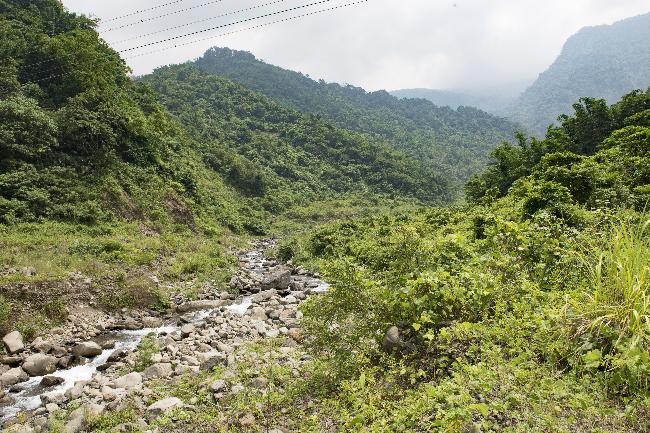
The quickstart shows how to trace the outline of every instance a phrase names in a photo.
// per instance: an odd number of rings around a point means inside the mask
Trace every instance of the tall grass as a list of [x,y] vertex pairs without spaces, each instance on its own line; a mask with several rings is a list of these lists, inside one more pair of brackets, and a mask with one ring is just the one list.
[[621,220],[613,224],[603,242],[594,242],[578,254],[586,272],[588,286],[583,295],[574,300],[571,306],[573,323],[577,334],[591,334],[602,338],[613,337],[613,347],[625,339],[629,346],[635,346],[647,350],[650,345],[650,220],[646,215],[640,223],[634,224]]

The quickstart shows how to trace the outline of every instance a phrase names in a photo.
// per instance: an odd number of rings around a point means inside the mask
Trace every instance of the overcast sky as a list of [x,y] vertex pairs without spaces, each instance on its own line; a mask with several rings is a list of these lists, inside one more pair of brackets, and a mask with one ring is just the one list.
[[[278,19],[348,3],[355,0],[330,0],[309,8],[198,34],[192,37],[122,53],[136,74],[144,74],[161,65],[183,62],[198,57],[211,46],[225,46],[249,51],[267,62],[308,74],[313,78],[361,86],[369,90],[419,87],[476,91],[501,89],[515,92],[529,84],[554,61],[568,37],[584,26],[609,24],[627,17],[650,12],[649,0],[376,0],[259,29],[221,36],[158,53],[133,57],[179,43],[199,40]],[[174,0],[62,0],[70,10],[101,18],[100,33],[119,51],[170,37],[226,24],[314,2],[319,0],[276,0],[275,4],[217,18],[221,15],[275,1],[271,0],[179,0],[168,6],[111,21],[115,17],[169,3]],[[162,30],[199,20],[207,21],[168,31]],[[192,9],[181,13],[173,13],[188,8]],[[139,38],[153,32],[157,34]]]

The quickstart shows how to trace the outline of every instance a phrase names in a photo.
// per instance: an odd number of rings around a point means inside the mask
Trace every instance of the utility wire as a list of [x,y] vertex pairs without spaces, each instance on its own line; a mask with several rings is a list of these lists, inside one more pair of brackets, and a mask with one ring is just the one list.
[[103,23],[111,22],[119,20],[125,18],[133,16],[147,12],[159,9],[168,6],[186,1],[187,0],[177,0],[149,8],[135,11],[128,13],[124,15],[113,17],[109,19],[103,21]]
[[[264,23],[237,30],[219,34],[204,38],[198,39],[151,51],[134,55],[128,57],[124,57],[124,60],[131,59],[167,51],[173,49],[213,39],[243,32],[255,30],[271,26],[277,24],[291,21],[335,10],[341,9],[368,2],[370,0],[359,0],[323,9]],[[63,77],[73,73],[88,74],[86,71],[71,71],[52,75],[31,81],[33,83],[39,83],[53,79]]]
[[111,45],[115,45],[124,43],[140,39],[147,37],[174,30],[205,22],[211,21],[228,16],[257,9],[286,1],[287,0],[276,0],[270,2],[226,13],[216,16],[195,21],[183,24],[157,31],[113,42],[110,42]]
[[368,2],[370,0],[360,0],[356,1],[331,7],[311,12],[285,18],[244,28],[204,38],[194,40],[155,50],[137,54],[123,58],[126,60],[132,59],[163,52],[173,49],[183,47],[213,39],[226,36],[267,27],[277,24],[291,21],[323,13],[356,5]]
[[137,21],[118,26],[107,30],[104,32],[106,33],[130,27],[144,23],[149,22],[174,15],[182,13],[214,4],[222,2],[224,0],[213,0],[208,2],[197,5],[192,6],[182,9],[170,12],[160,15],[148,18],[144,18]]
[[117,51],[123,53],[132,51],[163,43],[168,42],[203,33],[252,21],[293,11],[329,2],[333,0],[319,0],[319,1],[278,11],[273,12],[250,18],[248,18],[225,24],[192,32],[185,34],[168,38],[161,40],[144,44],[134,47]]

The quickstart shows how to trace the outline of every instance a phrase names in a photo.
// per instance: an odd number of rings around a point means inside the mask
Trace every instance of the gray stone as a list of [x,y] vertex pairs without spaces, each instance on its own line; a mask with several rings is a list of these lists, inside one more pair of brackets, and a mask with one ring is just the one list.
[[173,368],[171,363],[159,363],[151,366],[144,370],[142,377],[147,380],[155,379],[168,378],[173,375]]
[[5,373],[0,377],[0,384],[2,387],[6,387],[14,385],[18,383],[26,381],[28,379],[28,375],[20,366],[15,368],[11,369]]
[[154,317],[145,317],[143,320],[143,326],[146,328],[157,328],[162,327],[163,323],[162,319]]
[[205,359],[200,365],[200,371],[212,371],[215,367],[220,366],[225,364],[226,360],[226,355],[219,353],[215,353]]
[[108,357],[107,362],[116,362],[124,358],[128,355],[128,351],[124,349],[119,349],[115,351]]
[[22,336],[19,331],[14,331],[8,334],[3,337],[3,342],[7,352],[12,355],[18,353],[22,352],[25,348]]
[[55,376],[46,376],[41,380],[40,385],[44,387],[52,387],[60,384],[66,381],[62,378]]
[[251,387],[253,388],[260,389],[264,389],[268,387],[269,381],[267,378],[261,377],[256,377],[258,378],[254,378],[251,382]]
[[25,372],[31,376],[42,376],[50,374],[57,370],[56,368],[58,360],[52,356],[40,353],[38,353],[29,356],[24,362],[22,367]]
[[264,278],[262,282],[261,289],[266,290],[275,289],[284,290],[288,288],[291,282],[291,270],[287,269],[282,269],[272,273]]
[[227,383],[223,380],[216,380],[210,384],[210,389],[213,393],[217,393],[225,391],[227,388]]
[[139,387],[142,383],[143,379],[141,374],[137,372],[133,372],[123,376],[115,380],[115,387],[118,388],[131,389]]
[[401,332],[396,326],[391,326],[387,331],[383,340],[382,345],[382,349],[387,352],[391,352],[396,350],[400,350],[404,347],[404,343]]
[[195,326],[192,324],[186,324],[181,327],[181,336],[182,338],[186,338],[190,336],[195,330]]
[[171,411],[175,409],[183,406],[183,402],[179,399],[175,397],[170,397],[158,401],[154,403],[147,408],[147,413],[151,416],[156,417],[162,415]]
[[73,350],[73,355],[81,357],[88,357],[86,358],[94,357],[102,353],[102,349],[98,343],[92,342],[84,342],[75,346]]

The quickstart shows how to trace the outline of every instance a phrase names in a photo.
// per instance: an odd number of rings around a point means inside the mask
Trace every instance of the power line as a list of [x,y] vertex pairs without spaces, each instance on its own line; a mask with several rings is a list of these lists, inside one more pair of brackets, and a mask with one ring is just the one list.
[[187,0],[176,0],[167,3],[152,7],[146,9],[138,10],[128,13],[124,15],[114,17],[103,21],[103,23],[116,21],[125,18],[129,17],[143,13],[159,9],[168,6],[186,1]]
[[145,34],[114,42],[110,42],[111,45],[115,45],[120,44],[166,32],[168,31],[175,30],[197,24],[210,21],[232,15],[257,9],[286,1],[287,0],[276,0],[270,2],[226,13],[216,16],[199,20],[184,24]]
[[327,12],[352,6],[368,2],[370,0],[359,0],[356,1],[331,7],[294,16],[252,26],[208,37],[182,43],[171,46],[126,57],[123,59],[127,60],[164,52],[172,49],[179,48],[193,44],[198,43],[217,38],[267,27],[273,25],[290,21]]
[[120,53],[128,52],[171,41],[219,29],[260,19],[285,13],[329,2],[333,0],[319,0],[319,1],[307,4],[265,14],[255,17],[245,19],[213,27],[192,32],[182,35],[171,37],[158,41],[148,43],[138,46],[117,51]]
[[153,17],[141,19],[139,21],[133,22],[109,29],[104,32],[106,33],[130,27],[144,23],[149,22],[174,15],[196,9],[208,6],[214,4],[222,2],[224,0],[213,0],[208,2],[197,5],[192,6]]
[[[190,45],[221,37],[227,36],[248,31],[256,30],[277,24],[291,21],[335,10],[341,9],[368,2],[370,0],[359,0],[351,2],[298,15],[284,18],[269,22],[256,25],[241,29],[190,41],[159,49],[123,58],[124,60],[136,58],[167,51],[173,49]],[[35,80],[29,81],[33,83],[39,83],[53,79],[63,77],[74,73],[89,74],[84,71],[71,71],[52,75]]]

